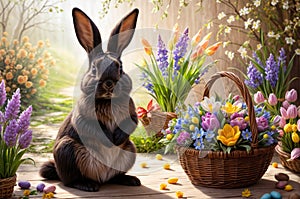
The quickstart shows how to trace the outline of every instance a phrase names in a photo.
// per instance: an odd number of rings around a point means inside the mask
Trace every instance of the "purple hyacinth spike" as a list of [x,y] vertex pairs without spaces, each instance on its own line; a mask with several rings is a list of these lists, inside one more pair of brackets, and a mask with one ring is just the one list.
[[253,64],[251,61],[247,69],[247,75],[249,79],[245,80],[245,84],[250,87],[255,88],[259,87],[262,84],[263,80],[262,74],[261,74]]
[[5,119],[7,120],[16,119],[18,115],[20,108],[20,102],[21,104],[20,100],[21,98],[20,91],[18,88],[13,95],[11,99],[10,101],[9,99],[7,106],[5,110]]
[[32,111],[32,106],[29,106],[26,110],[22,112],[19,118],[18,123],[18,128],[17,132],[20,133],[22,133],[26,131],[29,127],[30,123],[30,119]]
[[179,39],[175,46],[175,49],[173,51],[174,65],[174,69],[176,75],[178,73],[176,72],[180,69],[178,63],[181,58],[186,54],[187,50],[189,37],[188,34],[188,28],[186,28],[183,34]]
[[32,132],[31,130],[27,130],[22,134],[20,135],[19,140],[19,147],[22,149],[24,149],[28,147],[29,146],[32,139]]
[[273,54],[270,54],[270,55],[266,62],[266,66],[265,70],[266,76],[266,80],[268,80],[271,86],[274,87],[275,87],[279,77],[278,78],[279,72],[279,67],[274,58]]
[[4,140],[7,146],[10,147],[15,146],[16,144],[17,135],[17,131],[16,131],[18,126],[17,123],[18,122],[14,119],[12,120],[11,120],[9,124],[6,128],[4,134]]
[[6,95],[7,97],[6,93],[4,80],[2,80],[0,84],[0,106],[3,106],[6,100]]
[[284,48],[281,48],[279,51],[278,63],[278,67],[282,67],[284,72],[286,71],[286,56]]
[[158,47],[157,58],[158,66],[162,73],[162,74],[164,77],[167,76],[167,68],[169,64],[168,61],[168,50],[166,48],[165,44],[161,38],[161,37],[159,34],[158,41]]

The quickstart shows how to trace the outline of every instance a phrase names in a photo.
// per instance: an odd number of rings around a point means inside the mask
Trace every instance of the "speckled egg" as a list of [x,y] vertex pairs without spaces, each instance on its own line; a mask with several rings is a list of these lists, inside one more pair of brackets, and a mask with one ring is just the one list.
[[278,192],[277,191],[273,191],[271,192],[270,193],[270,194],[272,198],[273,199],[282,199],[282,195]]

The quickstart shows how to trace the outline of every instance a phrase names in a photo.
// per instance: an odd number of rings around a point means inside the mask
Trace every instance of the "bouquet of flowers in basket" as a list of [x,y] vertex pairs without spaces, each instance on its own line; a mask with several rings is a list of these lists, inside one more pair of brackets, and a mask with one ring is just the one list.
[[285,100],[280,108],[280,115],[278,116],[280,120],[279,125],[279,129],[281,141],[281,146],[283,151],[287,153],[291,154],[291,159],[296,159],[300,157],[300,106],[297,107],[297,106],[293,104],[297,99],[297,91],[294,89],[290,89],[292,90],[287,91],[285,95]]
[[[251,149],[252,135],[250,128],[250,124],[247,107],[243,101],[241,101],[239,96],[235,96],[229,95],[227,99],[221,101],[213,97],[204,97],[203,101],[197,103],[193,106],[181,107],[177,109],[178,118],[173,120],[169,124],[169,128],[165,130],[166,139],[169,142],[166,148],[166,152],[172,150],[175,145],[190,147],[200,150],[206,149],[214,151],[222,151],[226,153],[229,153],[234,150],[246,150],[248,153]],[[271,114],[262,107],[256,106],[255,109],[255,113],[258,131],[258,146],[261,147],[269,146],[278,142],[277,141],[278,133],[276,129],[276,126],[279,121],[274,121],[271,116]]]

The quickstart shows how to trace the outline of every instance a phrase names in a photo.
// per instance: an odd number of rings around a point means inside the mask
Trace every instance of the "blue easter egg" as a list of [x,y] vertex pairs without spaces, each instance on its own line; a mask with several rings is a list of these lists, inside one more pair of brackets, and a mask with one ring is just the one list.
[[21,189],[29,189],[31,186],[31,184],[27,181],[19,181],[18,184]]
[[278,192],[277,191],[273,191],[271,192],[270,193],[270,194],[272,198],[273,199],[282,199],[282,195]]
[[268,193],[264,193],[266,194],[262,195],[260,199],[272,199],[272,196]]

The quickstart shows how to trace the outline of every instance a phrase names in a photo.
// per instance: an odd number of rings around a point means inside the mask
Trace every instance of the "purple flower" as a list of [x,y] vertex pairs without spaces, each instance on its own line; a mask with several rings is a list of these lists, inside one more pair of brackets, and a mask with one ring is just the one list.
[[167,76],[167,68],[169,64],[168,61],[168,50],[166,48],[165,44],[162,40],[160,35],[159,34],[158,41],[158,47],[157,58],[158,66],[161,71],[163,76]]
[[247,75],[249,79],[245,80],[245,84],[250,87],[255,88],[259,87],[262,84],[263,80],[262,74],[261,74],[253,64],[251,61],[247,69]]
[[297,107],[293,104],[291,104],[288,108],[286,112],[287,112],[287,114],[288,118],[293,119],[297,117]]
[[4,80],[2,80],[0,86],[0,106],[3,106],[6,100],[6,93]]
[[261,60],[256,53],[257,52],[253,52],[253,57],[256,63],[262,67],[262,68],[266,68],[265,67]]
[[32,139],[32,132],[31,130],[27,130],[22,134],[20,135],[19,140],[19,145],[21,149],[24,149],[28,147]]
[[230,125],[233,126],[239,126],[239,129],[242,130],[246,129],[248,125],[248,124],[243,117],[238,117],[234,118],[234,119],[230,121]]
[[289,102],[295,102],[297,99],[297,91],[295,89],[291,89],[291,90],[286,92],[285,97],[285,99]]
[[18,128],[17,132],[20,133],[21,133],[25,132],[28,128],[30,124],[30,119],[32,111],[32,106],[29,106],[26,110],[22,112],[19,118],[18,123]]
[[276,95],[273,93],[272,93],[269,95],[268,102],[271,106],[275,106],[278,102]]
[[285,52],[283,48],[282,47],[279,51],[280,54],[278,58],[278,67],[282,66],[283,68],[283,72],[287,71],[286,70],[286,57]]
[[255,103],[259,104],[260,103],[264,102],[265,100],[265,99],[261,91],[258,91],[258,92],[254,94],[254,99]]
[[265,69],[266,77],[265,77],[268,82],[269,80],[270,85],[273,87],[275,87],[279,77],[278,78],[279,72],[279,67],[274,58],[273,54],[270,54],[270,55],[266,62],[266,67]]
[[7,120],[16,119],[18,115],[20,107],[20,100],[21,98],[20,91],[18,88],[15,93],[13,95],[11,99],[12,100],[9,100],[5,110],[5,119]]
[[269,146],[275,143],[277,141],[272,137],[274,133],[275,132],[269,131],[267,133],[268,137],[267,135],[267,141],[265,145],[268,146]]
[[256,118],[257,125],[258,131],[258,132],[262,132],[269,128],[268,120],[264,117],[262,116],[258,118]]
[[3,113],[0,111],[0,124],[5,122],[5,118]]
[[174,66],[174,71],[175,75],[177,75],[177,71],[181,68],[180,67],[178,64],[179,60],[186,54],[187,50],[189,37],[188,36],[188,28],[186,28],[183,34],[179,39],[175,46],[175,49],[173,50]]
[[4,135],[4,140],[7,146],[10,147],[15,146],[16,144],[17,135],[17,131],[16,131],[18,126],[17,123],[17,122],[14,118],[13,121],[12,119],[7,127],[6,127]]
[[251,142],[252,140],[252,133],[248,130],[250,129],[246,129],[242,131],[242,136],[244,140],[247,140]]
[[201,117],[202,123],[201,122],[202,127],[205,131],[209,131],[208,130],[212,131],[219,128],[220,124],[220,123],[217,117],[213,114],[209,112],[208,112],[203,116]]
[[190,137],[190,134],[188,132],[184,131],[182,132],[181,132],[177,138],[177,142],[180,146],[181,145],[189,144],[190,139],[191,141]]

